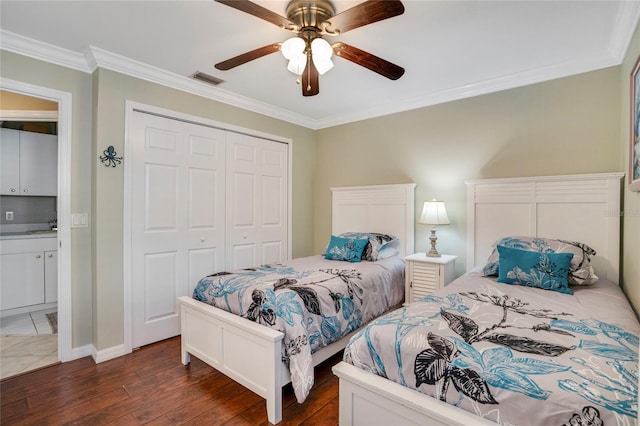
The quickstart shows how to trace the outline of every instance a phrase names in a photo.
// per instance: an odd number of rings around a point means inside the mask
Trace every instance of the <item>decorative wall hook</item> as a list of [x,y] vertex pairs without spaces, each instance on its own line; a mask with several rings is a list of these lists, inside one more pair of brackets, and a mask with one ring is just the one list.
[[103,151],[103,155],[99,157],[101,162],[104,163],[105,167],[115,167],[122,162],[123,156],[118,157],[116,152],[113,146],[109,146],[106,150]]

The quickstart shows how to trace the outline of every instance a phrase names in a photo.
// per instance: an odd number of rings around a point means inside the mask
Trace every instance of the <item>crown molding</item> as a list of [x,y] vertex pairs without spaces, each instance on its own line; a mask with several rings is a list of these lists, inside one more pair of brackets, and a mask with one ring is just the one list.
[[117,72],[175,89],[207,98],[216,101],[309,128],[313,128],[315,122],[311,118],[246,97],[203,83],[197,80],[170,72],[108,51],[91,46],[86,53],[87,59],[97,67]]
[[582,58],[555,65],[503,76],[493,79],[476,82],[434,93],[418,93],[410,98],[395,102],[391,105],[385,105],[352,114],[342,114],[338,116],[329,117],[317,121],[317,129],[321,129],[391,114],[435,105],[529,85],[619,65],[619,61],[611,55],[601,55]]
[[88,65],[84,55],[43,42],[0,29],[0,49],[65,67],[80,71],[89,73],[93,71]]
[[616,60],[618,64],[623,62],[630,43],[637,25],[640,19],[640,2],[636,1],[626,1],[621,4],[617,18],[613,28],[613,32],[611,38],[609,50],[611,54]]

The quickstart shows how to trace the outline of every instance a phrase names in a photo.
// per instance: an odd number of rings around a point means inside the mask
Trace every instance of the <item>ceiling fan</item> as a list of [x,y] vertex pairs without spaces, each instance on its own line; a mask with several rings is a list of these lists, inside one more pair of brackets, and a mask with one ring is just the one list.
[[333,66],[331,59],[332,54],[355,63],[392,80],[396,80],[402,76],[405,70],[401,67],[365,51],[342,42],[327,43],[322,36],[336,36],[357,28],[402,14],[405,8],[400,0],[368,0],[336,15],[334,5],[328,0],[293,0],[287,5],[285,17],[248,0],[215,0],[218,2],[267,21],[296,35],[284,42],[276,42],[242,54],[216,64],[215,69],[228,70],[248,62],[279,51],[290,61],[287,69],[302,77],[302,96],[311,96],[319,94],[319,76]]

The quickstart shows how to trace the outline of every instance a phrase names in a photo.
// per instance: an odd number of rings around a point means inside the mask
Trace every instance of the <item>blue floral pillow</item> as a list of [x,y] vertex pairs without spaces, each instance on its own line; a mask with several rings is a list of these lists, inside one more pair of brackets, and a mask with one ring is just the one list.
[[573,257],[571,263],[568,280],[571,285],[589,285],[594,283],[599,279],[590,263],[590,257],[596,255],[595,250],[583,243],[556,239],[552,239],[537,237],[515,236],[501,238],[493,244],[493,249],[483,269],[483,276],[499,275],[499,255],[497,247],[502,246],[517,249],[537,252],[554,253],[572,253]]
[[568,276],[573,253],[536,252],[511,248],[499,245],[497,249],[499,253],[499,273],[497,281],[502,283],[522,285],[569,294],[573,294],[568,283]]
[[335,236],[332,235],[326,253],[325,258],[331,260],[336,260],[347,261],[356,263],[361,261],[362,255],[366,245],[368,244],[368,239],[347,238]]
[[[393,235],[371,232],[372,233],[356,232],[346,232],[339,235],[339,237],[361,239],[367,239],[368,243],[365,248],[362,254],[362,260],[371,261],[376,261],[380,258],[379,253],[385,248],[390,247],[395,248],[399,247],[399,241],[397,237]],[[326,255],[328,247],[328,244],[322,252],[322,255]]]

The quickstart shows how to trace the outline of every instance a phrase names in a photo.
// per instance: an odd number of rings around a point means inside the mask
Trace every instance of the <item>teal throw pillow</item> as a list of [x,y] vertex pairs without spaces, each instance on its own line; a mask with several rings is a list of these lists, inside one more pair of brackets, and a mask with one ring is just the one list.
[[516,249],[498,245],[499,259],[499,273],[497,281],[503,283],[521,285],[560,292],[567,294],[573,294],[568,284],[568,276],[573,253],[538,252]]
[[326,252],[325,258],[331,260],[337,260],[353,262],[360,262],[362,257],[363,252],[368,242],[368,239],[345,238],[332,235],[329,245]]

